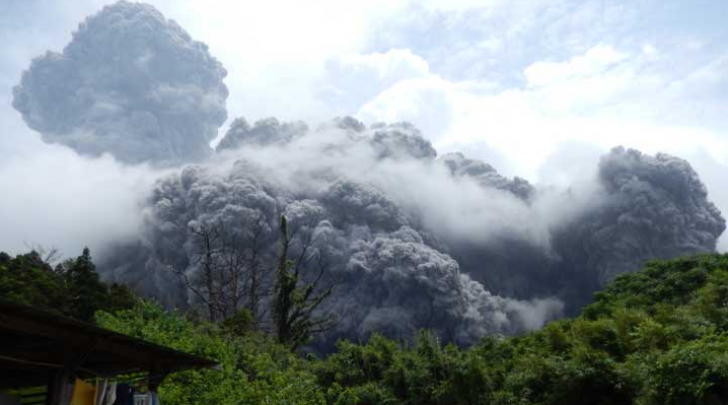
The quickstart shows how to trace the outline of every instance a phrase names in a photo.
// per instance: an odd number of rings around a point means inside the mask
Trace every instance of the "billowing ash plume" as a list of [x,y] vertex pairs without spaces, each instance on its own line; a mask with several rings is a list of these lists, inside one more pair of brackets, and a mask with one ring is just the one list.
[[49,52],[33,61],[29,69],[24,72],[20,85],[14,89],[14,107],[21,112],[26,123],[41,134],[46,142],[64,144],[84,155],[97,156],[107,152],[124,162],[132,163],[147,162],[164,163],[183,162],[205,158],[210,154],[209,144],[226,118],[225,101],[229,92],[222,81],[227,73],[220,63],[210,55],[205,44],[195,41],[175,22],[167,19],[152,6],[122,1],[104,8],[81,24],[62,53]]
[[276,143],[289,142],[296,137],[305,134],[308,130],[308,126],[301,121],[288,123],[280,123],[275,117],[271,117],[256,122],[252,128],[244,118],[239,118],[233,121],[228,131],[217,147],[217,151],[230,150],[234,150],[246,145],[255,145],[264,146]]
[[[487,333],[508,333],[537,327],[561,314],[564,305],[555,298],[516,300],[493,295],[462,271],[457,261],[437,248],[438,241],[417,216],[387,196],[375,178],[367,179],[356,173],[346,173],[336,168],[340,159],[376,166],[380,164],[427,165],[449,179],[446,169],[433,160],[435,151],[408,123],[368,128],[348,118],[321,125],[319,131],[303,133],[294,137],[280,137],[289,127],[268,119],[250,128],[238,119],[227,135],[240,141],[241,127],[250,133],[262,127],[276,142],[257,144],[255,135],[243,143],[233,159],[209,165],[190,166],[158,183],[148,202],[143,246],[134,247],[138,258],[132,262],[143,263],[135,272],[122,260],[111,259],[104,266],[111,277],[134,283],[137,289],[165,298],[168,303],[180,305],[195,298],[173,282],[164,268],[170,266],[181,269],[191,276],[198,272],[196,237],[190,230],[199,224],[224,224],[227,233],[244,235],[260,223],[265,247],[258,254],[272,264],[277,251],[276,223],[280,215],[285,215],[292,227],[315,235],[316,247],[328,264],[329,276],[336,280],[334,291],[327,304],[341,319],[326,337],[329,345],[338,337],[358,338],[378,330],[391,336],[407,337],[422,327],[437,330],[447,339],[468,345]],[[333,148],[341,154],[340,158],[308,160],[306,152],[295,152],[309,148],[320,154]],[[296,170],[281,169],[271,156],[292,161]],[[287,187],[287,175],[297,179],[306,178],[304,187]],[[155,274],[155,278],[137,276],[147,272]],[[177,303],[168,293],[177,290]]]
[[371,127],[374,131],[372,139],[373,144],[378,153],[378,157],[382,158],[398,156],[405,156],[417,159],[434,159],[437,155],[437,153],[429,141],[425,140],[418,129],[411,124],[406,122],[401,122],[388,125],[381,123],[375,124]]
[[443,338],[463,344],[469,344],[486,334],[515,332],[540,327],[544,321],[556,317],[562,311],[562,304],[556,299],[535,300],[531,303],[494,296],[466,274],[461,273],[458,263],[449,256],[426,245],[420,235],[411,228],[403,227],[396,231],[362,239],[353,245],[353,251],[346,268],[349,277],[337,305],[346,315],[341,328],[346,331],[356,331],[355,336],[365,336],[374,331],[402,338],[411,337],[416,329],[426,328],[438,331]]
[[564,256],[581,256],[580,265],[592,271],[600,287],[612,280],[617,274],[639,268],[644,261],[656,258],[667,258],[679,255],[714,251],[717,239],[726,228],[726,222],[714,204],[708,201],[706,188],[687,161],[665,154],[659,154],[654,157],[648,156],[637,151],[618,147],[601,159],[598,175],[600,184],[604,187],[605,198],[599,208],[587,213],[557,236],[567,244],[562,248]]
[[[420,327],[437,330],[443,338],[467,345],[487,333],[512,333],[536,327],[562,314],[562,310],[573,311],[589,300],[591,293],[619,273],[638,269],[646,259],[712,250],[726,223],[708,199],[704,188],[686,162],[662,154],[654,158],[618,148],[603,158],[596,185],[586,198],[573,191],[540,190],[521,179],[506,179],[489,165],[454,153],[435,160],[436,151],[408,124],[364,126],[349,117],[322,124],[314,131],[268,119],[251,128],[238,119],[226,135],[242,141],[238,149],[219,148],[224,153],[214,163],[188,167],[158,184],[147,207],[143,272],[162,274],[161,266],[170,264],[195,274],[193,234],[188,229],[198,223],[225,223],[228,231],[244,235],[257,220],[263,223],[267,249],[261,255],[273,259],[276,254],[276,220],[281,214],[316,236],[316,245],[339,281],[328,304],[342,319],[325,339],[363,337],[374,331],[404,338]],[[243,127],[248,135],[259,129],[272,139],[261,139],[259,135],[240,136]],[[148,289],[148,279],[136,277]],[[158,288],[168,293],[171,283]],[[180,289],[177,298],[186,297]]]
[[448,153],[441,157],[441,161],[448,167],[453,175],[458,177],[465,176],[472,177],[480,184],[485,187],[495,188],[509,191],[522,199],[527,201],[531,199],[535,193],[535,189],[527,180],[517,177],[512,180],[507,179],[501,175],[490,165],[484,162],[477,160],[468,159],[461,153]]
[[535,210],[559,220],[548,223],[550,246],[547,250],[513,237],[493,247],[467,241],[450,244],[450,252],[471,275],[492,291],[520,298],[553,294],[565,301],[569,312],[573,313],[590,300],[593,292],[602,288],[618,274],[638,270],[647,260],[714,251],[717,239],[726,228],[726,222],[717,208],[708,199],[705,187],[687,161],[663,153],[653,157],[634,150],[617,147],[601,159],[594,189],[585,197],[573,189],[555,194],[552,190],[537,190],[531,187],[512,187],[523,184],[519,179],[504,180],[487,164],[466,159],[457,154],[442,157],[456,176],[463,172],[476,178],[481,185],[508,190],[531,202]]
[[[183,30],[150,7],[122,2],[105,8],[82,25],[62,54],[49,54],[33,62],[16,91],[15,106],[46,141],[67,144],[82,154],[110,153],[125,162],[190,163],[158,181],[143,203],[144,222],[138,241],[112,247],[99,267],[107,278],[126,282],[142,293],[159,297],[166,305],[195,305],[195,296],[183,287],[173,268],[192,279],[201,272],[196,232],[208,226],[223,225],[226,237],[249,250],[254,239],[256,258],[265,264],[269,287],[278,247],[277,225],[281,215],[309,240],[335,286],[325,308],[338,314],[339,322],[318,342],[325,347],[338,337],[358,338],[377,330],[392,337],[408,337],[418,328],[435,329],[445,340],[468,344],[489,333],[513,333],[541,326],[546,321],[581,308],[593,292],[620,273],[637,270],[644,260],[713,250],[726,225],[719,211],[709,201],[705,188],[687,162],[667,155],[648,156],[618,147],[603,158],[593,182],[562,190],[532,185],[521,178],[507,179],[488,164],[457,153],[440,156],[418,129],[408,123],[366,125],[348,116],[315,126],[269,118],[250,124],[243,118],[235,119],[213,155],[207,144],[225,118],[225,71],[201,43],[192,41]],[[297,241],[292,251],[302,250],[305,242]]]

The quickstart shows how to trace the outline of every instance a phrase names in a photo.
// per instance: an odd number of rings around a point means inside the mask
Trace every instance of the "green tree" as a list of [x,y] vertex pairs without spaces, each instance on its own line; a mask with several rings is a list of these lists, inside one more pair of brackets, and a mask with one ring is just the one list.
[[108,287],[100,281],[87,247],[77,259],[69,259],[53,268],[46,258],[35,250],[28,253],[18,255],[14,258],[0,251],[0,298],[24,305],[33,306],[86,321],[91,321],[95,312],[100,309],[114,311],[133,307],[138,299],[127,286],[115,283]]
[[68,290],[70,297],[70,309],[72,316],[78,319],[86,321],[91,321],[96,311],[100,309],[107,308],[109,304],[109,294],[105,285],[101,282],[90,254],[90,251],[87,246],[79,257],[66,263],[66,269],[65,274],[68,285]]
[[223,328],[230,333],[237,336],[243,336],[252,333],[255,329],[255,320],[251,312],[247,309],[242,309],[222,322]]
[[[303,237],[299,254],[295,262],[289,259],[292,237],[289,232],[286,218],[281,216],[279,229],[280,233],[280,251],[277,269],[273,301],[272,316],[275,326],[276,335],[278,342],[287,345],[294,351],[309,341],[312,335],[330,328],[331,320],[330,316],[324,315],[316,315],[315,311],[332,292],[332,287],[321,288],[319,284],[326,270],[326,265],[319,252],[310,253],[314,239],[310,235]],[[313,281],[309,282],[302,281],[302,270],[314,259],[318,259],[317,263],[318,267]]]
[[42,259],[41,255],[34,250],[26,254],[18,255],[14,259],[5,253],[0,252],[0,297],[7,300],[21,304],[40,307],[47,310],[64,313],[68,311],[69,305],[67,292],[64,278]]
[[129,309],[135,306],[139,302],[139,297],[127,286],[123,284],[113,283],[108,288],[109,293],[108,300],[108,305],[103,309],[113,312],[126,309]]
[[159,389],[160,403],[174,405],[247,404],[325,405],[324,394],[304,359],[290,352],[288,347],[278,344],[270,337],[260,334],[232,335],[220,325],[207,321],[195,322],[176,312],[167,312],[154,302],[142,301],[131,309],[110,313],[102,311],[96,314],[100,326],[189,353],[213,359],[221,364],[219,369],[191,370],[173,374],[165,379]]
[[728,400],[728,336],[707,336],[702,339],[677,345],[658,358],[650,367],[650,399],[652,404],[677,405],[722,404]]

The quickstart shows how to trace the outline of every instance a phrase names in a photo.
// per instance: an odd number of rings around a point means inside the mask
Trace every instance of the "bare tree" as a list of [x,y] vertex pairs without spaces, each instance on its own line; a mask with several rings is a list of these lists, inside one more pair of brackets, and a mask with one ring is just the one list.
[[217,270],[219,257],[222,251],[221,241],[222,225],[212,224],[199,224],[191,228],[190,232],[194,235],[196,250],[192,261],[199,269],[199,273],[190,276],[182,269],[170,266],[168,267],[171,271],[180,276],[185,287],[195,295],[202,303],[206,307],[210,320],[214,321],[218,320],[221,313],[221,282],[218,278]]
[[[279,233],[280,249],[277,266],[266,260],[272,255],[266,254],[269,240],[266,236],[265,223],[258,218],[249,226],[243,227],[247,232],[230,232],[222,222],[200,223],[190,228],[195,249],[191,261],[196,271],[192,272],[169,266],[170,270],[179,276],[186,288],[191,291],[205,308],[209,319],[216,322],[223,322],[236,316],[243,309],[248,311],[254,327],[259,329],[265,320],[271,320],[274,331],[279,341],[288,345],[295,350],[307,342],[310,337],[331,327],[333,318],[321,309],[321,304],[331,295],[334,283],[324,284],[329,264],[316,246],[312,230],[298,228],[289,233],[286,217],[281,217]],[[274,277],[270,270],[277,269]]]
[[192,292],[205,308],[209,319],[213,321],[223,321],[233,316],[243,309],[250,311],[251,317],[256,325],[261,319],[261,302],[268,293],[265,287],[265,269],[262,264],[264,243],[264,222],[257,217],[251,226],[242,228],[249,228],[249,232],[230,232],[223,222],[201,223],[190,228],[195,248],[191,259],[196,271],[190,274],[183,269],[168,267],[173,273],[178,275],[187,289]]
[[56,263],[60,261],[62,255],[59,249],[55,247],[51,246],[50,248],[47,248],[41,244],[36,242],[23,242],[28,250],[36,252],[43,261],[50,264]]

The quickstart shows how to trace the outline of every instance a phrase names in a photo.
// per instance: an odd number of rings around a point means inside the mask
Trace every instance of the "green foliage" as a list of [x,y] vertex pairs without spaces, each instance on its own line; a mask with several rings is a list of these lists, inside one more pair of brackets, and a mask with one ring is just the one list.
[[91,321],[96,311],[107,306],[109,301],[109,293],[106,286],[101,282],[95,268],[88,248],[84,248],[82,255],[74,260],[70,260],[66,264],[65,276],[70,307],[70,314],[75,318],[86,321]]
[[125,309],[129,309],[135,306],[139,300],[136,294],[126,285],[116,283],[112,283],[109,287],[108,301],[108,305],[105,310],[113,312]]
[[551,323],[539,331],[512,338],[484,338],[479,345],[464,350],[449,346],[442,347],[436,337],[423,333],[411,345],[395,342],[375,335],[365,344],[339,343],[337,352],[317,366],[316,373],[320,382],[327,390],[328,402],[334,404],[394,403],[399,404],[636,404],[647,405],[670,404],[715,404],[728,402],[728,255],[703,255],[669,261],[652,261],[643,271],[622,276],[595,297],[595,302],[585,309],[581,317]]
[[329,403],[367,404],[373,403],[420,404],[473,404],[483,402],[495,386],[498,374],[492,363],[483,362],[479,355],[488,351],[483,347],[464,352],[451,345],[443,346],[435,335],[429,332],[421,332],[416,338],[412,347],[374,334],[365,345],[358,345],[347,342],[339,342],[338,351],[319,364],[316,371],[320,382],[329,388],[328,393]]
[[232,335],[242,336],[251,333],[255,330],[255,320],[251,312],[246,309],[242,309],[226,319],[222,324],[223,328]]
[[724,335],[715,336],[711,335],[696,341],[680,343],[659,357],[650,367],[652,386],[651,400],[655,403],[668,405],[677,404],[684,405],[718,403],[724,403],[728,397],[728,336]]
[[138,299],[128,287],[122,285],[114,284],[108,287],[100,281],[88,248],[85,248],[79,257],[67,260],[54,268],[35,251],[12,258],[4,253],[0,253],[0,295],[3,299],[25,305],[37,307],[85,321],[92,321],[96,311],[101,310],[113,311],[133,307]]
[[176,373],[168,377],[159,389],[160,401],[166,404],[192,405],[223,404],[277,404],[304,405],[325,404],[323,393],[312,374],[306,371],[306,364],[304,360],[266,336],[251,334],[243,336],[233,336],[218,325],[206,322],[196,323],[175,312],[166,312],[159,305],[149,302],[143,302],[131,309],[117,312],[113,314],[103,312],[97,313],[98,322],[103,327],[186,352],[213,359],[221,364],[220,370],[195,370]]
[[[254,332],[251,313],[243,310],[220,325],[188,319],[183,314],[167,312],[152,302],[137,302],[131,309],[117,310],[136,301],[123,286],[112,286],[107,293],[110,312],[96,312],[97,321],[104,327],[219,361],[222,369],[189,371],[173,374],[159,387],[163,404],[197,404],[468,405],[564,405],[589,404],[614,405],[711,404],[728,403],[728,255],[715,254],[652,262],[643,271],[621,276],[598,295],[579,317],[553,322],[540,330],[515,337],[487,337],[468,349],[443,344],[434,333],[422,332],[409,341],[395,341],[376,334],[360,344],[340,340],[336,352],[321,360],[291,353],[291,342]],[[91,308],[63,298],[68,290],[89,291],[95,295],[92,304],[104,296],[86,251],[82,256],[56,272],[33,254],[12,258],[0,254],[0,294],[27,303],[38,303],[88,315]],[[279,289],[286,287],[291,292],[281,304],[290,315],[298,288],[285,277],[296,276],[286,259],[281,259]]]
[[331,293],[333,287],[319,288],[318,284],[326,268],[323,262],[319,262],[318,274],[313,282],[305,282],[300,271],[306,267],[306,263],[311,261],[316,257],[321,260],[321,255],[312,253],[308,254],[308,250],[311,246],[312,238],[303,237],[301,251],[296,263],[289,259],[289,251],[292,241],[285,216],[281,216],[279,225],[280,243],[281,247],[277,267],[272,309],[272,318],[275,324],[275,332],[279,343],[289,346],[294,352],[307,343],[315,333],[321,332],[329,327],[330,320],[328,315],[317,315],[315,311],[320,305]]
[[673,307],[683,305],[692,299],[694,293],[708,282],[710,274],[716,271],[725,271],[728,266],[728,258],[724,255],[699,255],[691,257],[685,257],[669,261],[653,261],[648,263],[644,269],[638,272],[621,275],[603,291],[595,294],[595,302],[586,308],[583,313],[585,317],[592,319],[601,316],[610,314],[613,310],[621,308],[640,308],[651,313],[655,313],[661,305],[668,305]]
[[4,253],[0,253],[0,297],[7,300],[21,304],[41,307],[56,312],[64,313],[69,311],[69,305],[65,280],[61,273],[55,271],[49,264],[45,262],[37,252],[33,251],[13,258]]

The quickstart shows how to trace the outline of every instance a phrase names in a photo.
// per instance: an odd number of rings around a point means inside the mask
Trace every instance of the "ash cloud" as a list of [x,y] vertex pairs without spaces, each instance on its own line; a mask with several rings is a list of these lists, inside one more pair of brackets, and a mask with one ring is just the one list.
[[482,285],[461,272],[458,262],[451,257],[427,245],[419,233],[409,227],[403,227],[393,232],[364,239],[354,244],[346,269],[351,281],[345,284],[345,290],[336,306],[343,309],[347,317],[342,329],[356,331],[355,336],[366,336],[374,331],[401,338],[411,337],[417,329],[426,328],[437,331],[442,338],[462,344],[471,344],[484,335],[513,333],[542,326],[544,322],[559,316],[564,305],[556,299],[547,299],[530,302],[504,298],[486,291]]
[[598,178],[606,197],[599,209],[587,213],[564,232],[563,239],[577,238],[583,241],[579,244],[569,243],[570,249],[564,253],[573,256],[578,252],[586,258],[582,265],[593,273],[601,287],[620,273],[637,269],[646,260],[715,251],[717,240],[726,228],[726,222],[715,205],[709,201],[706,188],[688,162],[682,159],[662,153],[652,157],[635,150],[618,147],[602,158],[599,164]]
[[498,173],[496,169],[489,164],[481,161],[466,158],[462,153],[455,152],[444,155],[441,160],[450,170],[452,175],[458,177],[468,176],[474,179],[483,186],[508,191],[526,201],[530,200],[535,195],[535,189],[527,180],[517,177],[511,180],[506,178]]
[[542,326],[544,322],[579,309],[596,290],[620,273],[637,270],[645,260],[714,250],[726,223],[708,197],[702,182],[686,161],[666,155],[649,156],[618,147],[602,158],[595,176],[565,189],[534,185],[523,179],[503,177],[493,166],[457,153],[440,156],[417,128],[406,122],[366,125],[349,116],[315,126],[269,118],[250,124],[243,118],[235,119],[214,153],[207,144],[225,118],[225,69],[208,53],[206,45],[194,41],[178,26],[149,6],[120,2],[87,19],[62,54],[50,53],[34,61],[16,90],[14,104],[30,127],[42,133],[44,141],[69,146],[82,155],[109,153],[123,162],[159,165],[194,162],[174,168],[143,193],[138,239],[109,242],[98,266],[106,278],[125,282],[171,306],[195,305],[195,300],[165,268],[171,266],[192,277],[198,272],[194,237],[190,230],[205,224],[223,224],[229,233],[245,239],[255,225],[261,226],[261,258],[273,262],[277,251],[277,222],[285,214],[290,224],[315,237],[315,249],[328,260],[333,277],[339,281],[327,306],[342,320],[318,343],[325,347],[338,337],[360,338],[376,330],[393,337],[408,337],[418,328],[435,329],[446,340],[469,345],[485,334],[511,334]]
[[437,155],[436,150],[432,147],[431,143],[423,138],[421,132],[411,124],[407,122],[401,122],[388,125],[381,123],[374,124],[372,128],[374,131],[372,138],[372,142],[375,147],[379,158],[405,156],[417,159],[434,159]]
[[225,103],[228,93],[223,81],[227,73],[220,63],[209,54],[206,44],[195,41],[174,20],[168,20],[152,6],[122,1],[103,8],[80,24],[71,41],[61,53],[49,52],[33,60],[29,69],[23,73],[20,85],[15,87],[13,105],[22,115],[29,127],[41,133],[44,141],[66,145],[82,155],[95,156],[108,152],[120,161],[129,163],[152,162],[158,164],[201,160],[210,154],[209,142],[217,135],[218,128],[227,118]]
[[197,271],[192,260],[190,224],[221,221],[233,232],[243,233],[254,218],[266,223],[267,257],[275,257],[275,223],[280,214],[288,216],[292,224],[304,224],[317,238],[317,248],[330,262],[332,270],[340,281],[329,304],[343,320],[323,338],[323,348],[338,337],[361,338],[376,330],[394,337],[406,337],[419,328],[435,329],[447,340],[469,345],[485,334],[510,334],[538,327],[548,320],[579,309],[595,291],[620,273],[637,270],[645,260],[713,250],[726,222],[708,199],[704,187],[687,162],[667,155],[649,156],[619,147],[603,157],[596,177],[589,185],[567,189],[540,188],[518,178],[508,179],[487,164],[455,153],[436,158],[436,152],[414,127],[404,124],[366,126],[351,118],[340,118],[289,137],[291,126],[270,119],[244,130],[250,133],[261,127],[270,139],[260,139],[260,134],[241,138],[237,124],[227,134],[244,142],[237,148],[221,148],[218,157],[206,165],[191,166],[157,184],[147,208],[145,232],[147,263],[142,271],[159,274],[161,263],[174,263],[193,275]]
[[[558,298],[546,297],[518,300],[493,294],[463,271],[456,259],[445,252],[447,248],[416,212],[407,208],[388,193],[388,184],[379,182],[380,176],[393,175],[405,181],[418,177],[410,166],[439,173],[438,181],[452,178],[441,164],[433,159],[435,150],[411,127],[400,124],[362,129],[352,142],[350,126],[341,127],[338,120],[286,143],[274,142],[256,146],[248,143],[231,155],[221,155],[221,160],[205,165],[193,165],[157,183],[146,208],[143,243],[131,249],[119,250],[126,260],[112,256],[104,265],[107,277],[133,284],[137,289],[164,299],[169,305],[185,305],[194,299],[165,274],[163,267],[173,265],[191,275],[196,273],[194,236],[187,229],[200,223],[224,223],[228,232],[244,234],[256,220],[264,224],[263,238],[267,243],[262,255],[273,262],[276,254],[276,225],[279,215],[286,215],[291,227],[305,228],[316,237],[316,248],[327,261],[333,278],[339,280],[327,305],[339,315],[340,321],[318,344],[327,348],[339,337],[357,339],[378,331],[394,337],[406,338],[422,327],[436,330],[447,340],[470,345],[486,334],[507,334],[538,327],[562,314],[563,304]],[[340,159],[368,167],[364,172],[341,170]],[[272,156],[283,156],[297,171],[279,167]],[[138,258],[130,262],[143,264],[130,268],[128,256],[134,249]],[[433,210],[434,199],[419,208]],[[324,149],[338,151],[325,159]],[[395,142],[384,142],[383,134],[392,136]],[[309,153],[319,155],[319,160],[308,160]],[[421,177],[418,182],[431,181],[432,177]],[[294,182],[300,187],[286,186]]]
[[234,150],[247,145],[252,145],[265,146],[277,143],[286,143],[301,135],[305,134],[308,130],[308,126],[304,123],[300,121],[287,123],[281,123],[275,117],[272,117],[256,121],[252,128],[244,118],[238,118],[233,121],[225,135],[216,148],[218,152],[226,150]]

